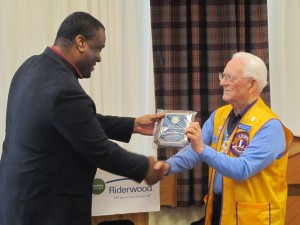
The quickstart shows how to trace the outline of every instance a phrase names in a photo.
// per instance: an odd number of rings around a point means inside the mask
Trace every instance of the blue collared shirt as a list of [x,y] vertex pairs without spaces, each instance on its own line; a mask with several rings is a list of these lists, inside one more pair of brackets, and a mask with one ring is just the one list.
[[202,136],[205,146],[202,153],[199,155],[188,145],[171,158],[167,160],[170,166],[169,174],[181,172],[192,168],[197,164],[204,161],[218,172],[218,174],[215,178],[214,189],[215,193],[222,193],[222,175],[233,179],[237,181],[243,181],[254,175],[269,165],[273,161],[281,156],[285,149],[286,144],[284,131],[280,121],[273,119],[267,122],[255,135],[243,153],[238,158],[233,158],[223,153],[217,152],[212,148],[210,147],[213,137],[213,130],[215,111],[205,123],[202,128]]

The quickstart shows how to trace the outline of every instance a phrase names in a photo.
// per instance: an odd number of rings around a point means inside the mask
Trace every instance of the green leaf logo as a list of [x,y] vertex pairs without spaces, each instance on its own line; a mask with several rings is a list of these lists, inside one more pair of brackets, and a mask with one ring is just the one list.
[[99,195],[104,192],[106,186],[104,181],[102,179],[96,178],[95,177],[93,184],[93,194],[98,195]]

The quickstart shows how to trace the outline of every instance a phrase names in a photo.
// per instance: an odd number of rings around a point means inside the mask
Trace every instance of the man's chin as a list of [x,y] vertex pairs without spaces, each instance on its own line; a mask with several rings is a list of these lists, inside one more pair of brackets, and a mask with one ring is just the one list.
[[223,94],[222,99],[226,102],[228,102],[230,99],[228,96],[224,95]]
[[87,74],[83,74],[83,79],[87,78],[85,79],[87,79],[91,77],[91,73]]

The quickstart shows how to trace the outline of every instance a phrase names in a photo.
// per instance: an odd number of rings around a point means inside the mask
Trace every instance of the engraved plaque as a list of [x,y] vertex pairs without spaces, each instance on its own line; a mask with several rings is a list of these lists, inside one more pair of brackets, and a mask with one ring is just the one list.
[[190,123],[194,121],[195,116],[196,112],[190,111],[186,111],[167,110],[163,111],[160,111],[165,113],[165,117],[160,121],[159,121],[157,125],[156,130],[154,137],[154,142],[157,146],[158,147],[183,147],[189,143],[189,141],[185,133],[186,128],[190,125]]

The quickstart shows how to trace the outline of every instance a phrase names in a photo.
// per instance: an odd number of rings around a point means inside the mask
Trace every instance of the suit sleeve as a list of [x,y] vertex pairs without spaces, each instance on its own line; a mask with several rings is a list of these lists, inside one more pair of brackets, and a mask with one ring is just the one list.
[[[95,110],[95,106],[92,100],[83,91],[75,89],[69,89],[59,93],[56,97],[51,112],[51,116],[52,122],[55,127],[67,142],[71,145],[73,150],[77,152],[89,163],[94,166],[115,174],[127,177],[139,182],[145,178],[148,168],[148,162],[147,157],[127,151],[115,143],[109,140],[107,134],[120,140],[122,135],[127,139],[128,137],[128,133],[132,134],[132,123],[128,123],[127,119],[108,117],[100,117],[100,123],[99,120],[99,115],[96,114]],[[106,130],[103,130],[102,123]],[[112,134],[116,132],[117,135]]]
[[110,116],[106,116],[99,114],[97,114],[97,118],[101,126],[104,130],[109,139],[111,139],[124,142],[129,142],[133,131],[134,122],[135,118],[125,117]]

